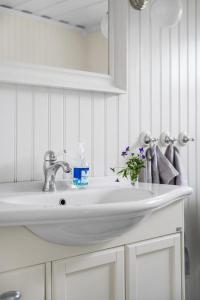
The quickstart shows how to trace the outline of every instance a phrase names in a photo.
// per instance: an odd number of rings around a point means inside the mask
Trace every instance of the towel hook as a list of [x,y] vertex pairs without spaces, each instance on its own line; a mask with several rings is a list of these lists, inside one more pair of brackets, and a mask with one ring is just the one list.
[[152,136],[150,132],[142,132],[140,135],[139,139],[139,143],[142,147],[146,147],[152,143],[154,143],[158,141],[160,139],[153,137]]
[[196,140],[193,138],[188,136],[188,134],[184,132],[181,132],[179,135],[179,136],[178,140],[180,145],[182,146],[186,146],[188,142],[193,142]]
[[178,142],[178,139],[174,137],[173,137],[168,133],[170,132],[162,132],[161,136],[160,137],[160,142],[163,147],[170,145],[168,144],[174,144],[177,140]]

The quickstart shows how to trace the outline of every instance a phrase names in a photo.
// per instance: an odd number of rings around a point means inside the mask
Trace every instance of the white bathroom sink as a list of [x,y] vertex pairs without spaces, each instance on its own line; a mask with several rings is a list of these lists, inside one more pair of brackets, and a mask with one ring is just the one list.
[[80,245],[96,243],[107,241],[120,235],[157,209],[164,207],[189,195],[193,191],[188,187],[181,187],[165,185],[139,184],[134,187],[129,184],[126,180],[119,183],[114,182],[114,178],[105,178],[93,179],[88,188],[79,190],[68,187],[64,181],[57,182],[57,193],[48,193],[42,192],[42,182],[33,182],[6,184],[0,184],[0,226],[25,226],[38,236],[51,242],[67,245]]

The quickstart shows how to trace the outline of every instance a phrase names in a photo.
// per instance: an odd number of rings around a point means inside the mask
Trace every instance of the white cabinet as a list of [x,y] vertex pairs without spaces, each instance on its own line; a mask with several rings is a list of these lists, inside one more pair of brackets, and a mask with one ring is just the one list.
[[95,300],[125,300],[124,273],[124,247],[120,247],[114,249],[97,252],[85,255],[82,255],[64,260],[53,262],[52,269],[52,300]]
[[181,267],[182,251],[180,234],[172,234],[161,238],[156,238],[145,241],[101,251],[80,255],[43,264],[7,272],[0,274],[0,294],[10,290],[19,290],[22,294],[22,300],[125,300],[126,293],[126,300],[184,300],[184,283],[182,283],[182,271]]
[[126,246],[126,290],[127,300],[182,300],[181,273],[181,242],[179,233],[174,235],[168,236]]
[[1,294],[8,291],[17,290],[21,292],[22,296],[22,300],[45,300],[45,265],[38,265],[36,266],[30,267],[22,269],[6,272],[4,273],[0,273],[0,294]]
[[183,233],[177,233],[177,228],[184,228],[184,201],[176,203],[156,212],[123,235],[106,244],[80,247],[63,246],[47,242],[38,238],[24,227],[0,228],[1,251],[0,258],[0,294],[10,290],[20,290],[23,296],[21,300],[146,300],[184,300],[184,250]]

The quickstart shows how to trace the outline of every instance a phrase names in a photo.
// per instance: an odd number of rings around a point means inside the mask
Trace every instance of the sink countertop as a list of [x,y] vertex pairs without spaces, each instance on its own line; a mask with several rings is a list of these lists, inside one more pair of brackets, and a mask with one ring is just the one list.
[[[42,192],[42,182],[25,182],[0,184],[0,226],[25,226],[37,235],[49,241],[64,244],[69,244],[92,243],[110,239],[122,233],[135,224],[139,222],[154,211],[162,208],[188,196],[192,193],[191,187],[153,184],[137,183],[134,187],[126,179],[115,183],[115,177],[105,177],[101,178],[91,178],[89,186],[83,189],[72,188],[64,181],[56,182],[57,192]],[[60,199],[64,199],[64,205],[60,204]]]

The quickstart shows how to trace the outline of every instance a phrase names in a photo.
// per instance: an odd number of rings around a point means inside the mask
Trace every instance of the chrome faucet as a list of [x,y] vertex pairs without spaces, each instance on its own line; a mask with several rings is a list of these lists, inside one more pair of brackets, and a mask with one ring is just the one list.
[[71,171],[70,165],[66,162],[62,161],[57,161],[57,159],[56,155],[54,151],[47,151],[44,156],[44,161],[43,168],[45,179],[43,189],[44,192],[52,192],[56,191],[56,187],[55,180],[57,172],[61,167],[65,173],[70,173]]

